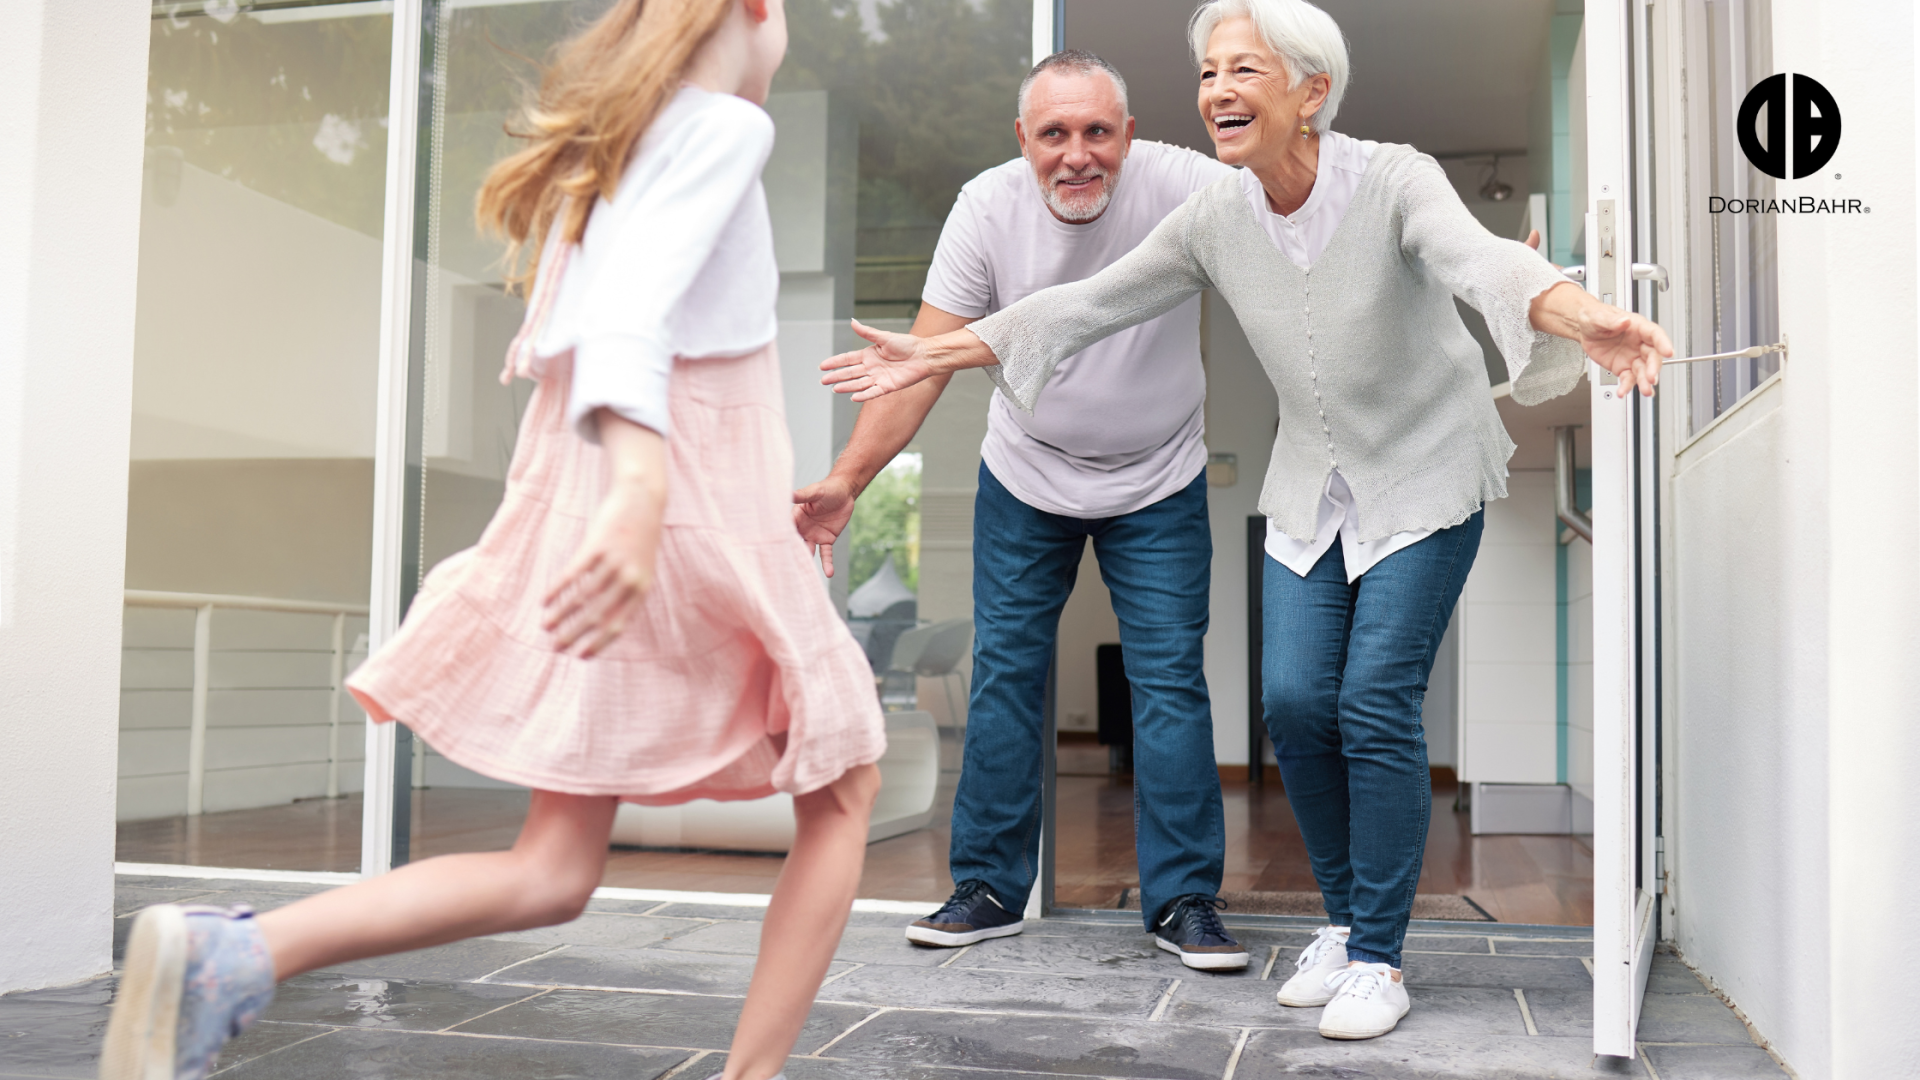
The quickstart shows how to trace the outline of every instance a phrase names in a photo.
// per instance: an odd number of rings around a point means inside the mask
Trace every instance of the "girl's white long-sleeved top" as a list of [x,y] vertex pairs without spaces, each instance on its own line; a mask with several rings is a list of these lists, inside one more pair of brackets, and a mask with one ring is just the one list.
[[[645,133],[612,198],[598,201],[578,248],[569,257],[557,282],[550,315],[532,344],[534,355],[545,360],[572,351],[573,371],[568,418],[587,440],[598,440],[592,413],[600,407],[670,436],[667,390],[675,358],[740,356],[762,348],[776,338],[779,275],[761,174],[774,142],[774,125],[764,110],[739,97],[688,86],[681,89]],[[543,253],[543,263],[564,254],[557,234]]]

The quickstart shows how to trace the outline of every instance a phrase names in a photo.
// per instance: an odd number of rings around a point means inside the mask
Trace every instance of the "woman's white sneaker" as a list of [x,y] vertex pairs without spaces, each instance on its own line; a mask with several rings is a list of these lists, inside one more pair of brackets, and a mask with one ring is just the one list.
[[1323,1037],[1338,1039],[1368,1039],[1390,1033],[1410,1010],[1410,1001],[1403,981],[1395,979],[1393,969],[1385,963],[1362,964],[1356,963],[1332,973],[1326,981],[1333,994],[1322,1015],[1319,1031]]
[[1327,979],[1337,970],[1347,967],[1346,944],[1351,928],[1327,926],[1316,931],[1315,940],[1302,951],[1296,961],[1296,972],[1285,982],[1276,995],[1280,1005],[1292,1007],[1315,1007],[1327,1004],[1336,994],[1327,984]]

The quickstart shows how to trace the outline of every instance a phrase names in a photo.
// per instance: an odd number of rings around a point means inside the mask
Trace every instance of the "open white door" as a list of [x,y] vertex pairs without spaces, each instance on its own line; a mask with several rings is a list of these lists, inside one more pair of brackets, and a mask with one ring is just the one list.
[[[1652,700],[1641,683],[1658,667],[1650,642],[1655,620],[1650,596],[1653,515],[1646,511],[1656,485],[1641,482],[1653,458],[1644,445],[1653,430],[1651,403],[1637,395],[1624,399],[1614,381],[1594,366],[1592,372],[1594,847],[1594,1047],[1596,1054],[1635,1057],[1637,1024],[1657,932],[1653,869],[1655,815],[1651,803]],[[1645,6],[1642,0],[1586,0],[1585,15],[1587,158],[1586,287],[1605,302],[1635,308],[1636,216],[1647,204],[1634,195],[1645,188],[1636,175],[1636,106],[1645,107],[1645,28],[1634,26]]]

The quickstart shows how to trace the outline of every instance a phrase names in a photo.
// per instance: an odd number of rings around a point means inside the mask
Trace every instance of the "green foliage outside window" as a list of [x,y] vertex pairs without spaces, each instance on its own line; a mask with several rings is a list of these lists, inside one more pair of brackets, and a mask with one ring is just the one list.
[[881,567],[891,552],[896,570],[906,587],[917,592],[920,534],[921,455],[906,452],[896,457],[873,481],[859,499],[847,531],[849,547],[849,589],[858,589]]

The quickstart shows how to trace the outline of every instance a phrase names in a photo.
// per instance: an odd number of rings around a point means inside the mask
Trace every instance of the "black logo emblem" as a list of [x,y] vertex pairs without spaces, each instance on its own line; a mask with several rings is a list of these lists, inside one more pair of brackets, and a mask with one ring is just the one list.
[[[1736,126],[1742,152],[1755,167],[1776,178],[1788,178],[1788,75],[1784,73],[1770,76],[1753,87],[1740,106]],[[1837,152],[1841,134],[1841,115],[1835,98],[1821,83],[1803,74],[1792,75],[1792,101],[1794,136],[1792,150],[1792,178],[1803,178],[1823,167]],[[1765,105],[1767,116],[1764,146],[1759,129],[1759,113]]]

